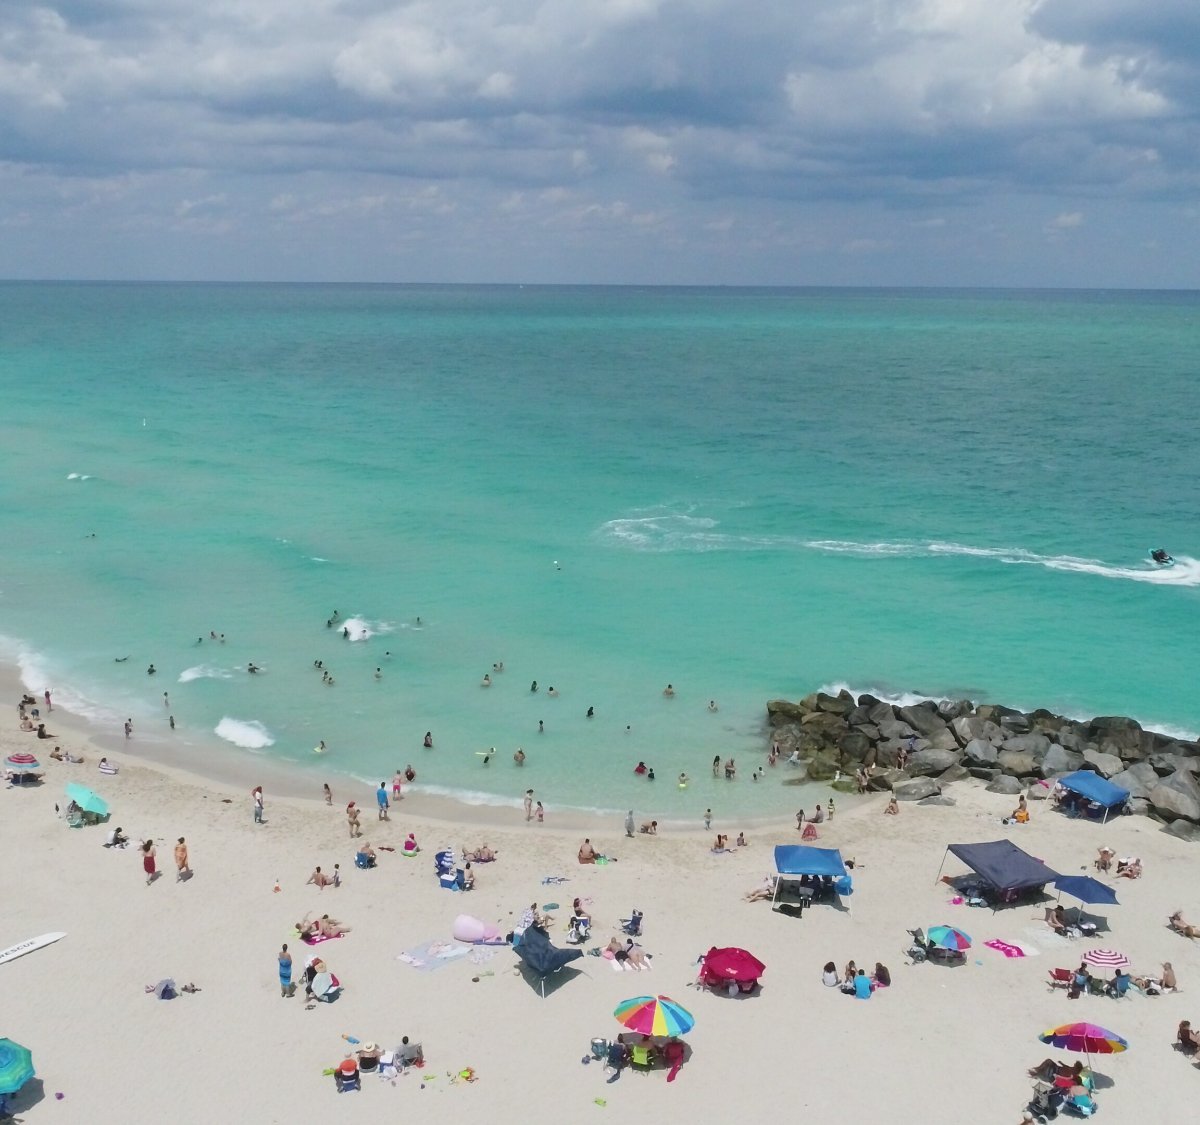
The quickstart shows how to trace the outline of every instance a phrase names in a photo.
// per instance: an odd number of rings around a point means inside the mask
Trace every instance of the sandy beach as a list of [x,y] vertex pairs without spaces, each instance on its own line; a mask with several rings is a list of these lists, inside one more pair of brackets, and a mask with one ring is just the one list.
[[[753,827],[747,847],[713,855],[710,833],[673,828],[627,840],[620,821],[526,824],[521,810],[480,809],[408,796],[379,824],[372,790],[334,792],[332,805],[273,790],[267,774],[209,779],[136,759],[56,709],[49,726],[84,765],[46,760],[52,745],[18,731],[12,710],[0,749],[37,752],[45,783],[0,791],[0,844],[7,859],[0,949],[46,932],[66,931],[63,940],[0,967],[5,1034],[32,1049],[39,1077],[15,1099],[16,1118],[32,1122],[283,1121],[327,1115],[366,1122],[394,1112],[424,1121],[517,1120],[533,1114],[720,1121],[735,1113],[816,1112],[834,1120],[956,1122],[965,1119],[1016,1125],[1032,1087],[1025,1070],[1055,1052],[1035,1038],[1046,1028],[1083,1019],[1111,1029],[1130,1041],[1128,1052],[1095,1060],[1104,1119],[1131,1120],[1151,1092],[1161,1120],[1184,1120],[1200,1076],[1171,1046],[1179,1020],[1199,1017],[1200,947],[1166,928],[1171,910],[1200,915],[1189,847],[1141,816],[1104,824],[1066,819],[1037,802],[1029,826],[1002,826],[1014,802],[969,782],[953,785],[954,807],[903,807],[900,816],[882,816],[885,797],[841,810],[818,842],[856,860],[851,910],[818,904],[796,918],[742,898],[772,870],[772,845],[800,842],[794,823]],[[947,844],[1009,838],[1063,874],[1087,870],[1101,843],[1142,858],[1146,874],[1136,882],[1113,880],[1122,905],[1098,909],[1110,929],[1093,941],[1058,938],[1043,923],[1044,903],[990,911],[952,903],[953,891],[936,880]],[[432,972],[398,959],[432,941],[449,941],[455,915],[467,912],[508,932],[529,903],[559,903],[550,939],[561,946],[574,897],[586,899],[601,945],[635,906],[643,910],[652,971],[617,973],[604,959],[586,956],[550,980],[544,1000],[505,946],[451,959]],[[690,1058],[672,1084],[662,1070],[611,1077],[598,1062],[582,1063],[592,1037],[612,1038],[620,1029],[611,1012],[621,1000],[644,993],[667,994],[694,1013]],[[1159,997],[1068,997],[1046,987],[1048,969],[1073,965],[1093,945],[1121,950],[1140,974],[1172,962],[1183,992]],[[313,911],[340,918],[353,932],[318,949],[344,986],[336,1002],[307,1009],[302,995],[281,998],[275,956],[288,941],[300,972],[305,953],[292,926]],[[343,1035],[392,1047],[405,1035],[423,1043],[427,1065],[391,1081],[365,1074],[362,1091],[339,1094],[327,1074],[351,1049]],[[105,849],[105,827],[70,828],[54,813],[68,780],[82,781],[112,803],[112,820],[135,840],[153,838],[161,877],[147,887],[138,849]],[[693,989],[697,958],[712,945],[744,946],[767,964],[760,994],[739,1000]],[[962,968],[905,963],[906,929],[940,922],[966,929],[974,943]],[[468,895],[442,890],[433,873],[433,851],[487,841],[499,854]],[[824,962],[888,965],[894,983],[863,1004],[820,984]],[[377,870],[356,871],[344,812],[350,798],[362,807],[363,840],[396,849],[414,831],[424,851],[414,860],[382,850]],[[144,990],[164,976],[202,990],[162,1002]],[[330,871],[339,862],[344,885],[321,890],[304,882],[317,864]],[[583,867],[574,859],[583,834],[615,862]],[[194,877],[177,883],[171,849],[186,837]],[[1030,955],[1011,959],[983,944],[992,939],[1023,945]],[[254,824],[250,788],[265,785],[265,824]],[[95,769],[101,753],[122,764],[114,777]],[[743,827],[714,821],[713,834]],[[951,856],[946,874],[966,870]]]

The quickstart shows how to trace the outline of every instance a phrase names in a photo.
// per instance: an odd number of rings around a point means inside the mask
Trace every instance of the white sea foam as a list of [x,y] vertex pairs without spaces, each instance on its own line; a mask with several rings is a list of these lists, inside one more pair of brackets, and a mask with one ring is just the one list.
[[392,623],[380,621],[371,621],[359,616],[354,616],[344,620],[341,624],[341,628],[352,642],[364,641],[374,636],[393,632],[395,627]]
[[271,746],[275,741],[268,729],[261,723],[255,720],[241,720],[224,716],[213,730],[220,738],[237,746],[248,749],[259,749]]
[[88,480],[93,478],[90,474],[82,474],[75,472],[73,472],[68,474],[66,479],[71,480]]
[[[908,692],[894,692],[876,687],[855,687],[845,682],[840,681],[821,685],[817,690],[835,696],[842,690],[846,690],[857,699],[859,695],[868,694],[895,707],[912,706],[929,699],[962,698],[961,694],[939,696]],[[1177,741],[1192,742],[1200,740],[1200,733],[1170,724],[1159,723],[1132,716],[1144,729]],[[1065,718],[1080,722],[1089,722],[1096,715],[1058,709],[1045,702],[1031,706],[1021,702],[1011,703],[1005,701],[1006,705],[1027,712],[1039,706],[1052,710]],[[984,699],[974,699],[976,704],[989,701]]]
[[1121,566],[1079,556],[1042,554],[1018,547],[983,547],[944,541],[862,541],[775,536],[731,535],[718,530],[718,521],[710,518],[667,512],[607,521],[598,530],[597,537],[627,549],[650,552],[681,552],[770,550],[777,551],[813,551],[867,558],[933,558],[959,556],[1012,565],[1031,565],[1057,571],[1166,586],[1200,587],[1200,559],[1179,555],[1172,566],[1160,567],[1148,561],[1135,566]]
[[209,665],[202,664],[185,669],[178,677],[178,682],[185,683],[204,678],[219,679],[231,679],[233,674],[228,670]]

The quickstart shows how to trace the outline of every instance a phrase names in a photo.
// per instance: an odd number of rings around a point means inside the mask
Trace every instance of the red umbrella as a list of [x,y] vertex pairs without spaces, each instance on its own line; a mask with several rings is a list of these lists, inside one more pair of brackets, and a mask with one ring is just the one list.
[[735,947],[720,948],[712,947],[703,959],[703,973],[711,979],[716,978],[727,981],[742,982],[757,981],[765,970],[765,965],[746,950]]

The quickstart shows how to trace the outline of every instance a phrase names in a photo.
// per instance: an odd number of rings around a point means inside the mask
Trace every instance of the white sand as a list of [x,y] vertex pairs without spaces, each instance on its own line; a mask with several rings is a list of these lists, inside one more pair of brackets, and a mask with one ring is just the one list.
[[[1000,826],[1014,800],[955,785],[956,808],[904,808],[900,817],[883,817],[881,800],[838,815],[819,841],[859,860],[852,913],[817,905],[798,920],[741,897],[771,869],[771,845],[799,840],[793,826],[758,831],[737,855],[711,855],[708,833],[625,839],[619,822],[590,831],[595,846],[620,860],[605,867],[579,867],[574,858],[581,834],[571,828],[525,825],[521,811],[462,809],[458,826],[430,817],[446,809],[411,797],[378,826],[370,788],[355,793],[368,841],[396,846],[414,830],[425,851],[416,861],[385,852],[376,871],[354,870],[343,809],[351,794],[336,791],[334,807],[267,794],[267,825],[253,825],[248,784],[229,789],[113,754],[124,766],[116,777],[100,776],[84,736],[56,711],[51,724],[65,747],[88,754],[86,766],[47,763],[44,786],[0,790],[0,949],[47,931],[67,930],[65,940],[0,968],[0,1032],[32,1047],[43,1088],[30,1087],[17,1102],[18,1118],[32,1122],[379,1121],[386,1115],[431,1122],[606,1119],[720,1121],[812,1112],[832,1121],[1017,1124],[1031,1085],[1024,1071],[1052,1053],[1035,1035],[1056,1024],[1085,1019],[1116,1030],[1133,1044],[1128,1052],[1096,1062],[1115,1085],[1099,1091],[1103,1120],[1132,1121],[1152,1093],[1155,1121],[1189,1120],[1200,1076],[1171,1046],[1179,1019],[1200,1020],[1200,947],[1165,928],[1167,914],[1178,907],[1200,922],[1194,851],[1139,817],[1104,826],[1067,820],[1036,804],[1028,827]],[[1075,964],[1089,944],[1053,938],[1028,905],[993,912],[948,904],[952,892],[934,881],[947,844],[1006,836],[1065,873],[1083,870],[1102,841],[1146,861],[1143,880],[1117,883],[1122,905],[1104,909],[1113,931],[1095,943],[1123,950],[1139,972],[1172,961],[1185,991],[1179,995],[1118,1001],[1048,991],[1047,969]],[[455,914],[470,912],[507,929],[530,901],[562,903],[552,938],[560,945],[573,896],[590,898],[596,936],[605,939],[632,906],[642,907],[653,972],[619,974],[588,956],[552,982],[546,998],[513,970],[515,955],[501,947],[483,967],[462,959],[430,974],[407,967],[396,955],[432,939],[448,939]],[[599,1063],[581,1064],[591,1038],[619,1031],[611,1011],[624,997],[665,992],[694,1012],[693,1055],[676,1080],[628,1072],[611,1085]],[[353,934],[319,948],[345,986],[337,1002],[305,1011],[303,996],[280,998],[275,953],[288,940],[299,979],[305,951],[290,932],[298,917],[316,909],[353,925]],[[155,838],[163,877],[146,887],[137,850],[104,850],[104,828],[70,829],[52,813],[66,780],[79,779],[112,801],[114,818],[131,836]],[[429,1066],[390,1083],[367,1074],[362,1092],[339,1095],[323,1072],[348,1051],[342,1033],[392,1046],[405,1034],[423,1042]],[[767,964],[762,994],[742,1001],[693,990],[696,960],[712,944],[745,946]],[[962,927],[976,939],[964,968],[904,964],[905,928],[942,922]],[[478,868],[478,890],[466,896],[439,889],[431,868],[434,849],[485,840],[500,851],[500,862]],[[821,986],[822,964],[888,964],[895,984],[864,1004]],[[202,993],[159,1002],[142,989],[164,976],[201,985]],[[327,871],[340,861],[345,886],[320,892],[303,883],[317,863]],[[188,839],[195,878],[176,884],[171,851],[180,834]],[[1011,960],[982,945],[990,938],[1033,943],[1042,955]],[[2,750],[31,749],[44,758],[51,746],[11,729],[0,733]],[[448,1073],[474,1066],[478,1081],[452,1083]],[[558,887],[539,882],[553,873],[570,879]],[[488,814],[506,827],[482,827]]]

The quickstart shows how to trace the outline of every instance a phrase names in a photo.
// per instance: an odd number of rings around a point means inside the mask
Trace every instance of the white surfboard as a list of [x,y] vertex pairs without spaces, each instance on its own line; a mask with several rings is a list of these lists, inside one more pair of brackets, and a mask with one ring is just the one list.
[[54,943],[66,936],[65,932],[54,932],[45,934],[17,944],[7,949],[0,951],[0,965],[12,961],[26,954]]

